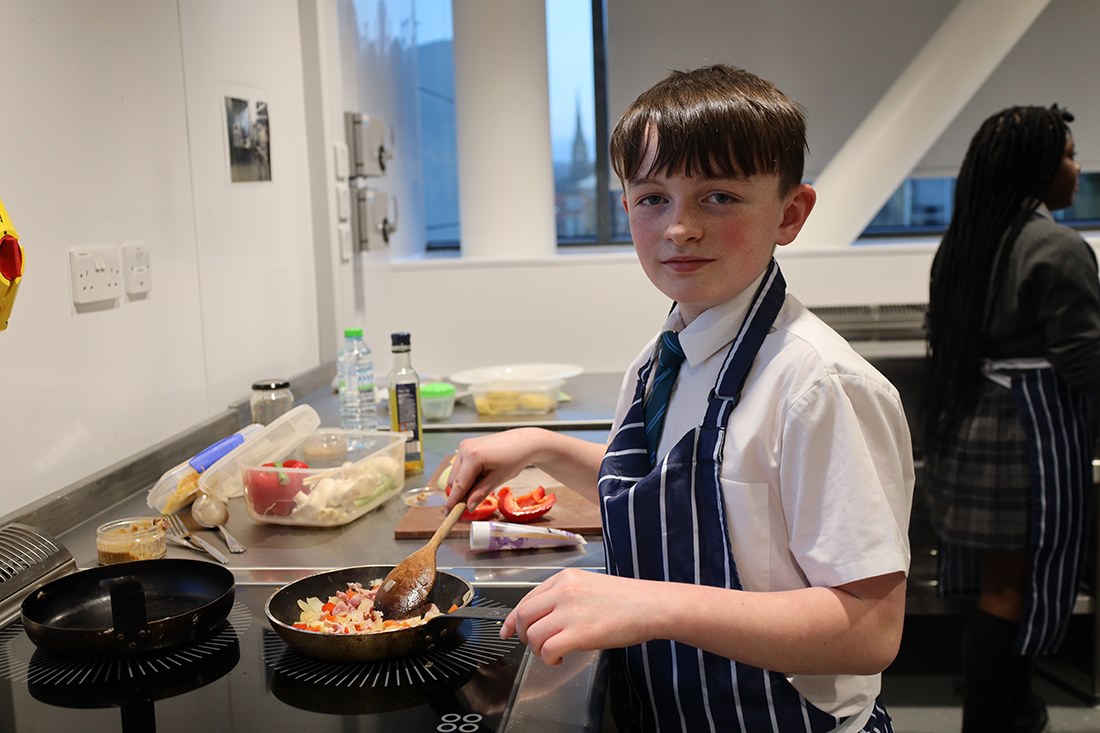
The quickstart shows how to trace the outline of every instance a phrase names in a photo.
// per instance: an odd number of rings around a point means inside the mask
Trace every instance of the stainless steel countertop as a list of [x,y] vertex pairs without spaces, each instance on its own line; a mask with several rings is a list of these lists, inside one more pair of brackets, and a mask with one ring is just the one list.
[[[424,433],[456,431],[492,431],[524,426],[539,426],[559,430],[609,430],[623,376],[621,373],[583,373],[566,381],[562,391],[568,396],[568,400],[560,402],[555,410],[544,415],[518,416],[483,416],[478,414],[469,396],[457,401],[453,415],[447,421],[423,422]],[[298,403],[307,402],[319,412],[322,425],[339,426],[339,406],[337,394],[327,385],[295,398]]]
[[[344,526],[330,528],[302,527],[257,523],[246,514],[243,497],[230,500],[230,519],[226,526],[248,549],[244,554],[229,555],[231,568],[240,583],[261,582],[272,576],[290,579],[318,569],[358,565],[396,563],[423,544],[423,540],[396,540],[392,531],[409,508],[396,496],[377,509]],[[466,538],[445,540],[436,558],[440,569],[470,569],[469,579],[476,582],[538,582],[564,567],[604,569],[603,543],[595,537],[582,547],[483,553],[470,552]],[[90,516],[85,522],[57,536],[82,568],[95,566],[98,562],[95,545],[95,528],[109,519],[150,515],[144,491]],[[471,433],[429,433],[425,436],[426,470],[428,474]],[[607,430],[586,431],[567,431],[570,435],[596,441],[605,441]],[[422,486],[429,477],[423,473],[406,476],[405,488]],[[215,530],[202,530],[202,536],[220,549],[226,546]],[[195,552],[170,545],[168,557],[195,557]]]

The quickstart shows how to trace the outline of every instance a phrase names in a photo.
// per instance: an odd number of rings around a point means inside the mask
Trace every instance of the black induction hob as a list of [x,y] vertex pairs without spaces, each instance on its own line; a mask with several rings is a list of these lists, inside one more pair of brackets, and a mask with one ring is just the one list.
[[[38,651],[17,622],[0,630],[0,731],[15,733],[57,733],[61,731],[144,733],[218,733],[238,731],[250,733],[388,732],[486,733],[505,730],[517,686],[527,659],[526,648],[515,639],[499,639],[499,621],[465,620],[454,642],[420,656],[374,663],[336,663],[307,658],[292,650],[268,628],[262,608],[277,586],[237,585],[235,604],[225,624],[201,641],[183,647],[130,659],[105,661],[61,660]],[[513,606],[529,588],[493,586],[476,588],[474,605]]]

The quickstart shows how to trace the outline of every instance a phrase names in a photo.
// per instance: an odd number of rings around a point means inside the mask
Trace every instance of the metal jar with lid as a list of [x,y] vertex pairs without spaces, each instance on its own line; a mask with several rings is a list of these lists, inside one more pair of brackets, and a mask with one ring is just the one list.
[[277,418],[290,410],[294,404],[294,398],[288,381],[279,379],[266,379],[253,382],[250,403],[252,422],[267,425]]

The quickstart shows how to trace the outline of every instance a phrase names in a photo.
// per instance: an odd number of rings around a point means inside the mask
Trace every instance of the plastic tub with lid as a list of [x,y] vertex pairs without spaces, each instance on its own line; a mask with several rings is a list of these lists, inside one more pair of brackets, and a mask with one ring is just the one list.
[[300,436],[297,440],[276,452],[244,450],[238,459],[247,512],[253,520],[266,523],[326,527],[344,525],[377,507],[402,490],[405,474],[404,454],[405,434],[386,431],[364,431],[333,428],[320,428]]
[[456,389],[453,384],[446,382],[429,382],[421,386],[421,401],[424,418],[430,421],[441,421],[449,419],[453,413],[455,402]]

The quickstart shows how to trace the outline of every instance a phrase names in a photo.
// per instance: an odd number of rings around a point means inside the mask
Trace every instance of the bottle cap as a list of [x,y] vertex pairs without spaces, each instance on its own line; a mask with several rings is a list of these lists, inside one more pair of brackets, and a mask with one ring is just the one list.
[[411,345],[411,338],[409,332],[397,332],[391,334],[391,342],[393,346],[402,345]]
[[252,385],[253,390],[266,390],[288,389],[290,385],[289,381],[274,378],[256,381]]
[[437,398],[453,396],[456,391],[455,385],[445,382],[432,382],[421,385],[421,395],[425,398]]
[[349,328],[344,331],[345,338],[357,338],[362,337],[364,331],[360,328]]

